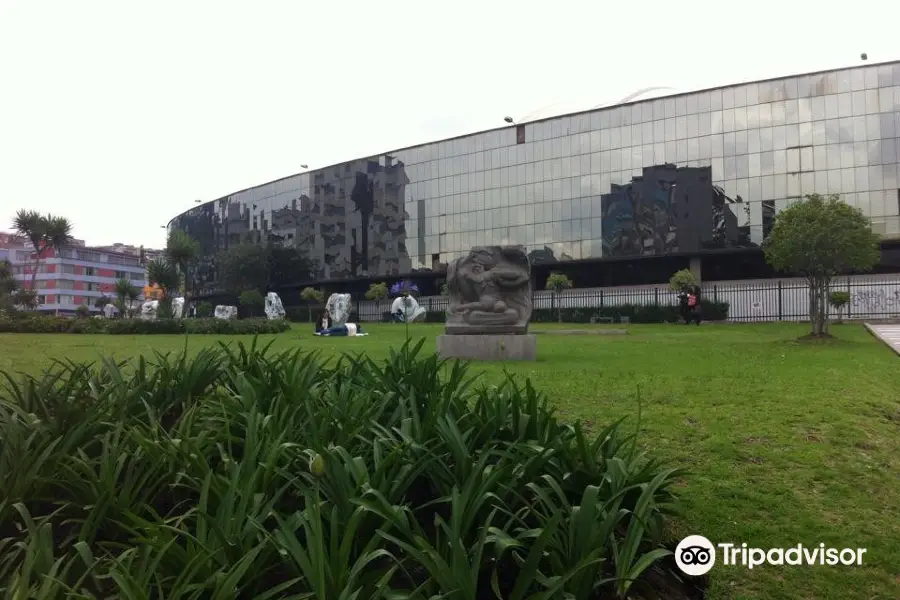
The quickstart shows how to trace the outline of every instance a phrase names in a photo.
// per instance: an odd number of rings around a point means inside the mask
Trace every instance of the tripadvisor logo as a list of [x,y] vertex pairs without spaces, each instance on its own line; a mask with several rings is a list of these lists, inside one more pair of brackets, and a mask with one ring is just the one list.
[[703,536],[692,535],[683,539],[675,549],[675,561],[680,570],[688,575],[699,576],[708,573],[717,562],[717,554],[723,566],[741,566],[749,569],[766,564],[776,566],[825,565],[829,566],[846,565],[862,565],[863,555],[868,551],[864,548],[831,548],[822,543],[817,546],[807,547],[801,544],[787,548],[774,548],[766,549],[750,547],[746,544],[723,543],[715,544]]

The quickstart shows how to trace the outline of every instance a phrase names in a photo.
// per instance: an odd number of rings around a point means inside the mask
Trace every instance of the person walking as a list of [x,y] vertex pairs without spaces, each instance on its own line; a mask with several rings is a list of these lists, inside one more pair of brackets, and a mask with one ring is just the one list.
[[695,286],[687,295],[687,306],[688,312],[686,320],[686,324],[690,324],[693,320],[698,327],[702,319],[700,300],[700,288]]

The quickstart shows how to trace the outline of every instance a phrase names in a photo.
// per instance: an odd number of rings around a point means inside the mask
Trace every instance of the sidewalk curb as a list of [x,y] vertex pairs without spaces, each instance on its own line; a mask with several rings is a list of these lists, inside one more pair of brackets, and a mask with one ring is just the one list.
[[900,356],[900,347],[896,347],[887,340],[876,330],[868,323],[864,323],[865,328],[869,331],[869,333],[884,344],[899,356]]

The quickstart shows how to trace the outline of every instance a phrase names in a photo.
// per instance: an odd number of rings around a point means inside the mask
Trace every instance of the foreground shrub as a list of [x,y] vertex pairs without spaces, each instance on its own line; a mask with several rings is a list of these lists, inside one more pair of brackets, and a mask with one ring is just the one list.
[[645,574],[670,552],[660,545],[664,517],[672,508],[671,484],[676,473],[643,456],[618,422],[591,436],[579,425],[563,425],[530,383],[477,388],[461,364],[446,365],[407,346],[380,364],[358,356],[327,365],[303,352],[273,354],[254,345],[205,349],[193,357],[161,355],[129,366],[104,360],[100,365],[60,364],[40,378],[10,379],[0,399],[0,595],[21,598],[40,588],[43,597],[114,598],[462,598],[571,598],[578,600],[621,595],[647,584]]
[[66,333],[99,334],[260,334],[281,333],[290,330],[290,324],[283,320],[270,320],[262,318],[237,320],[229,320],[210,318],[144,320],[140,319],[73,319],[65,317],[31,314],[26,316],[6,317],[0,315],[0,333]]

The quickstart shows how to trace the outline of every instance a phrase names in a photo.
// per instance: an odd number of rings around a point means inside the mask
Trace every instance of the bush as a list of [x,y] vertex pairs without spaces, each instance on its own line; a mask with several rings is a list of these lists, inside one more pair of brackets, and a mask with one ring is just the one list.
[[290,325],[287,321],[262,319],[229,320],[210,318],[141,320],[143,319],[76,319],[55,316],[30,314],[26,316],[0,316],[0,333],[67,333],[90,334],[228,334],[269,334],[280,333],[290,330]]
[[[602,317],[613,318],[616,322],[621,317],[628,317],[632,323],[657,323],[676,322],[680,320],[680,313],[677,305],[620,305],[598,308],[562,308],[562,321],[569,323],[591,323],[591,318]],[[729,303],[701,300],[701,306],[703,319],[711,321],[726,320],[728,316]],[[558,318],[556,309],[533,309],[531,321],[537,323],[557,322]],[[439,323],[445,322],[445,311],[428,311],[424,322]]]
[[24,582],[45,597],[62,597],[72,588],[82,597],[111,597],[120,589],[140,591],[141,597],[350,598],[493,598],[492,579],[500,597],[592,598],[625,596],[630,588],[651,584],[646,572],[669,553],[659,542],[674,499],[670,490],[679,474],[643,457],[619,422],[593,434],[558,421],[544,398],[527,383],[477,387],[463,364],[446,365],[407,346],[380,364],[359,356],[325,364],[302,352],[274,354],[254,344],[219,345],[191,356],[158,355],[133,367],[106,360],[97,365],[62,363],[41,378],[22,380],[0,392],[0,439],[4,439],[4,460],[0,462],[0,529],[5,539],[0,562],[0,594],[12,597]]

